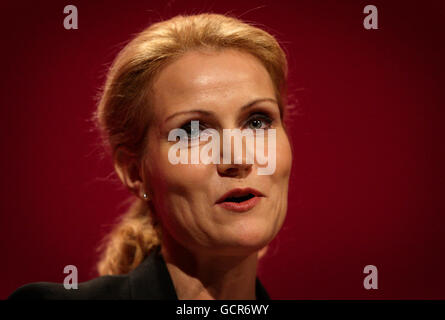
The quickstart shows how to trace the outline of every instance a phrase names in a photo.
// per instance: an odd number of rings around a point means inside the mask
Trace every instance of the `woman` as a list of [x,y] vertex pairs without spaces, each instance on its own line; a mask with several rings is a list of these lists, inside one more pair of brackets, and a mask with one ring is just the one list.
[[[285,54],[273,36],[262,30],[231,17],[215,14],[202,14],[191,16],[179,16],[152,25],[135,37],[118,55],[109,71],[95,117],[114,162],[116,172],[122,182],[135,196],[133,204],[103,244],[98,270],[101,277],[79,284],[78,290],[67,290],[60,284],[43,283],[29,284],[15,291],[10,298],[81,299],[268,299],[267,293],[256,276],[258,258],[280,229],[286,216],[288,185],[292,159],[291,149],[285,128],[287,64]],[[241,152],[241,159],[234,160],[238,150],[233,149],[228,161],[217,161],[213,163],[175,163],[170,159],[178,152],[187,151],[186,160],[192,158],[193,148],[203,148],[202,136],[206,128],[221,134],[225,129],[251,129],[257,138],[274,139],[274,144],[266,143],[266,154],[276,156],[275,168],[270,174],[258,174],[264,163],[246,161],[248,152]],[[187,144],[171,152],[178,142],[169,138],[171,132],[180,129],[186,133]],[[220,150],[212,149],[212,157],[221,150],[225,153],[222,142]],[[247,137],[242,146],[247,148]]]

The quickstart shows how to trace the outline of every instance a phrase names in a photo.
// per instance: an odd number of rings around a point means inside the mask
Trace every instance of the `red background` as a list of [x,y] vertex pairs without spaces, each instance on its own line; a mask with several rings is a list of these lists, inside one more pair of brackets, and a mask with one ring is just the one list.
[[[102,159],[97,137],[88,120],[95,107],[94,97],[103,80],[107,66],[130,36],[154,21],[181,13],[230,12],[244,19],[262,24],[282,42],[289,54],[291,92],[298,101],[298,115],[294,116],[291,130],[294,152],[294,162],[290,188],[288,216],[282,231],[259,268],[259,275],[273,299],[426,299],[445,298],[445,244],[443,144],[445,117],[443,87],[445,8],[442,1],[287,1],[67,1],[3,1],[0,8],[1,58],[0,158],[2,178],[0,182],[0,298],[6,298],[15,288],[26,283],[40,281],[63,282],[63,266],[74,263],[79,269],[79,282],[94,278],[95,247],[118,215],[124,211],[120,204],[129,194],[108,176],[113,171],[109,159]],[[63,7],[69,4],[77,5],[79,13],[79,30],[63,29]],[[363,285],[363,267],[369,263],[378,267],[379,290],[364,290]],[[379,30],[365,30],[363,8],[368,4],[375,4],[379,11]]]

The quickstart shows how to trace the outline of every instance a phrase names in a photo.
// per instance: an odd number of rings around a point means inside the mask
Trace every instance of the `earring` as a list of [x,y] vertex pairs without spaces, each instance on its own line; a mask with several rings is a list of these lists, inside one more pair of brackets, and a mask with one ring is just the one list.
[[144,199],[148,199],[148,195],[145,193],[144,192],[143,197]]

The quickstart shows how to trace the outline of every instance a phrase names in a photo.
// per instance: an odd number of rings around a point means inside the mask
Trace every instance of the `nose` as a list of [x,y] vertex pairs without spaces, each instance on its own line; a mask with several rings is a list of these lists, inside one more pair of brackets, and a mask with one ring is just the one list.
[[[235,143],[235,141],[232,141],[232,137],[223,134],[222,140],[220,144],[220,153],[221,157],[220,159],[220,163],[216,165],[218,174],[223,177],[244,178],[248,176],[253,170],[251,161],[247,161],[246,157],[248,152],[251,153],[252,151],[252,147],[246,149],[246,138],[241,138],[242,143]],[[230,163],[224,163],[224,157],[228,155],[224,155],[224,143],[230,150]]]

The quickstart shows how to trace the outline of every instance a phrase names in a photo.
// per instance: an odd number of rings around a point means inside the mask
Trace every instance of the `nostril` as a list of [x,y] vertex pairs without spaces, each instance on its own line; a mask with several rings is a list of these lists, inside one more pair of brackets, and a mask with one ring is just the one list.
[[227,169],[223,171],[223,174],[229,176],[236,176],[238,174],[238,170],[240,169],[233,167],[229,167],[231,168],[225,168]]
[[243,177],[247,176],[252,170],[252,164],[219,164],[217,167],[218,172],[221,176],[236,177],[238,176]]

